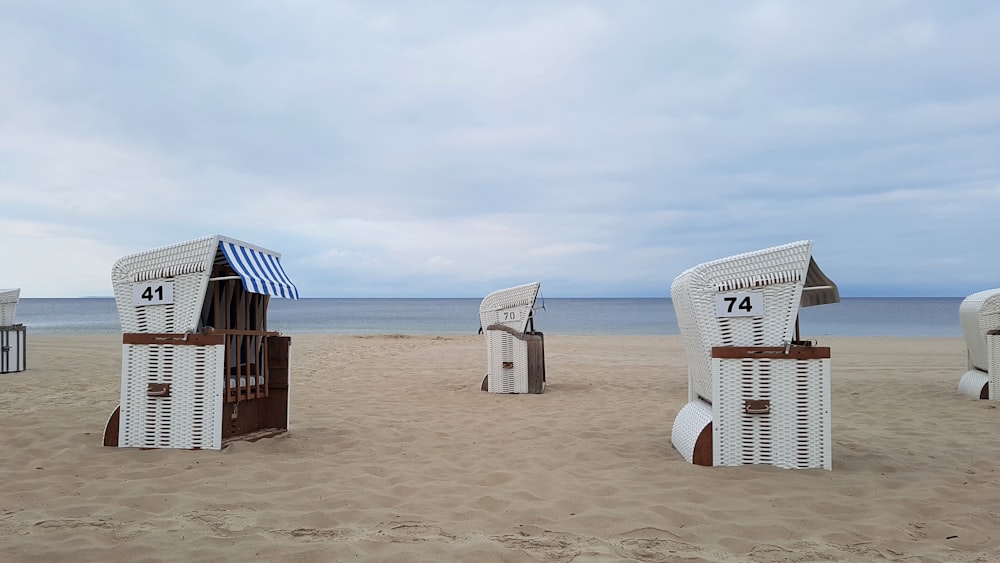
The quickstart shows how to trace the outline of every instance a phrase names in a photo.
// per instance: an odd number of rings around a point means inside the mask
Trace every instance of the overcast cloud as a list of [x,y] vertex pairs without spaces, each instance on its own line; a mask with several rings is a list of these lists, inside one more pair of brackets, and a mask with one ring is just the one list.
[[112,295],[110,267],[124,255],[217,232],[275,250],[304,297],[478,297],[502,287],[540,279],[546,297],[668,296],[672,278],[688,267],[725,256],[804,239],[814,240],[814,258],[846,296],[964,296],[1000,283],[1000,3],[927,1],[759,2],[384,1],[200,2],[146,1],[0,2],[0,287],[21,287],[23,298]]

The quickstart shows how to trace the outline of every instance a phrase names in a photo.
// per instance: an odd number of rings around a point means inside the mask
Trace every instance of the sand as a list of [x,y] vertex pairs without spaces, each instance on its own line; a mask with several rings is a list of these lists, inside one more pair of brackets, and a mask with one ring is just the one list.
[[1000,403],[967,399],[955,390],[966,365],[962,339],[824,338],[819,344],[832,346],[833,470],[787,470],[766,466],[709,468],[687,464],[669,442],[673,418],[687,400],[686,363],[680,337],[608,337],[546,336],[547,391],[541,395],[497,395],[479,391],[485,368],[485,344],[480,336],[440,337],[293,335],[292,342],[291,431],[281,437],[235,444],[222,451],[140,450],[101,447],[103,428],[118,401],[121,358],[120,336],[33,336],[28,332],[28,371],[0,376],[0,558],[4,561],[792,561],[997,561],[1000,544]]

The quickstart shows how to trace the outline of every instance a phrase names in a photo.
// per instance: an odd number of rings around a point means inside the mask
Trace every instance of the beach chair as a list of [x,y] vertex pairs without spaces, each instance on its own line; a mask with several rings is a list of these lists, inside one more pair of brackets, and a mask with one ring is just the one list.
[[0,289],[0,326],[9,326],[14,324],[15,313],[19,298],[20,288],[11,288],[9,289]]
[[289,338],[267,328],[267,311],[270,297],[297,299],[299,293],[284,271],[278,253],[231,238],[214,235],[122,257],[113,266],[112,275],[116,304],[123,332],[123,350],[120,404],[109,420],[103,437],[106,446],[146,448],[220,449],[233,440],[251,440],[283,433],[288,430]]
[[22,324],[15,324],[15,313],[19,298],[20,288],[0,289],[0,374],[20,372],[26,370],[26,327]]
[[960,380],[958,388],[960,392],[974,398],[1000,401],[1000,287],[975,293],[964,299],[959,308],[960,323],[967,348],[967,370]]
[[671,296],[688,360],[688,402],[676,416],[672,430],[671,443],[689,463],[710,466],[735,466],[747,464],[768,464],[788,469],[831,468],[830,349],[800,339],[798,332],[798,307],[839,302],[839,291],[811,257],[811,241],[802,241],[703,263],[680,274],[672,283]]
[[479,312],[481,327],[485,336],[487,351],[487,374],[482,383],[481,390],[493,393],[543,393],[545,385],[544,349],[543,334],[534,330],[533,310],[541,282],[535,282],[496,291],[486,296],[481,303]]

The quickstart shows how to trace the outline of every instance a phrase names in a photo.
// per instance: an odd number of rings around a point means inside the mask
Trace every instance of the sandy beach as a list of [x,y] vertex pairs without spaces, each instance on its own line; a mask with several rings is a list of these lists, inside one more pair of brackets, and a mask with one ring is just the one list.
[[104,425],[119,401],[122,336],[36,336],[28,333],[28,371],[0,376],[0,558],[4,561],[783,561],[998,561],[1000,549],[1000,403],[967,399],[955,390],[966,364],[963,340],[945,338],[823,338],[819,343],[832,348],[833,470],[785,470],[767,466],[709,468],[687,464],[670,444],[670,425],[687,398],[686,361],[680,336],[588,337],[545,335],[547,389],[543,395],[497,395],[479,391],[486,366],[483,337],[293,335],[291,354],[291,430],[281,437],[235,444],[222,451],[140,450],[101,447]]

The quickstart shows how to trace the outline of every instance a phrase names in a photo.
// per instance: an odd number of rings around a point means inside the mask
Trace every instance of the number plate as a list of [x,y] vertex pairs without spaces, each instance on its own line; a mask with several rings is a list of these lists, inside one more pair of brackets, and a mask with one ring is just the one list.
[[515,309],[517,310],[506,311],[502,311],[498,312],[499,321],[503,323],[522,320],[525,318],[526,310],[522,309]]
[[162,305],[170,304],[174,303],[172,282],[156,282],[152,283],[147,283],[133,284],[132,290],[133,306]]
[[763,293],[759,292],[736,292],[716,295],[715,306],[717,317],[764,317],[764,304]]

